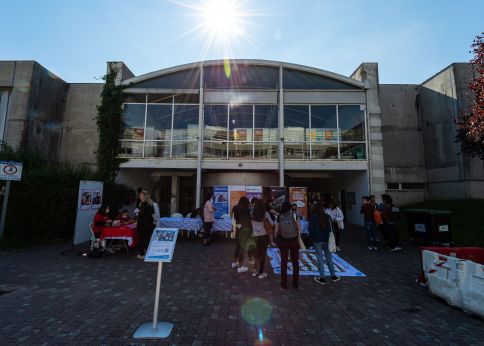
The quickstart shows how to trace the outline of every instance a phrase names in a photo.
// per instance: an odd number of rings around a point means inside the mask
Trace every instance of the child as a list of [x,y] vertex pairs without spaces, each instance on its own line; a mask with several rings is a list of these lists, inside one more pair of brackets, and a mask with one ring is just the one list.
[[124,209],[121,214],[122,215],[119,215],[117,219],[119,222],[120,226],[125,226],[130,224],[134,222],[133,221],[129,215],[129,214],[128,210]]

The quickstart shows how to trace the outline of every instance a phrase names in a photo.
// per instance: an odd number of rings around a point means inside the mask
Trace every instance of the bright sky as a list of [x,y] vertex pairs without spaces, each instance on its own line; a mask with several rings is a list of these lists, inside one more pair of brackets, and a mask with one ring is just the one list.
[[30,0],[0,0],[2,34],[0,42],[0,60],[35,60],[68,82],[98,82],[106,69],[106,61],[123,61],[137,75],[185,63],[226,57],[275,60],[310,66],[349,76],[362,62],[379,62],[381,83],[420,83],[453,62],[467,62],[471,57],[469,52],[472,41],[476,35],[484,31],[484,1],[477,0],[246,0]]

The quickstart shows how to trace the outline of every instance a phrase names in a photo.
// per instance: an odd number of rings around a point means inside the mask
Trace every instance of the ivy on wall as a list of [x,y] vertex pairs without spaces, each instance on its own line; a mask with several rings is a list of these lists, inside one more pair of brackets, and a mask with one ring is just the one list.
[[122,107],[125,96],[123,90],[126,86],[116,84],[117,69],[113,66],[109,66],[109,72],[102,78],[105,82],[101,96],[101,103],[97,107],[97,113],[96,122],[98,129],[99,137],[98,148],[96,154],[98,179],[107,182],[114,182],[120,164],[126,160],[118,158],[120,150],[120,141],[123,132]]

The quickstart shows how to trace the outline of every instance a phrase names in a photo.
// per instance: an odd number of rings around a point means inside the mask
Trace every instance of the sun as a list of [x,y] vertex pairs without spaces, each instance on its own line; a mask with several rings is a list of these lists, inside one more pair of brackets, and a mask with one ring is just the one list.
[[200,15],[202,23],[202,30],[206,31],[212,37],[223,42],[233,40],[238,38],[244,34],[243,18],[244,14],[241,8],[241,1],[219,0],[209,0],[204,6],[200,7]]
[[170,0],[175,4],[189,10],[185,14],[189,16],[189,21],[185,23],[186,32],[174,39],[177,40],[191,36],[194,41],[201,44],[202,48],[201,53],[202,59],[207,56],[221,56],[228,58],[245,49],[257,46],[256,40],[251,32],[258,26],[254,23],[253,19],[264,16],[264,14],[249,4],[249,0]]

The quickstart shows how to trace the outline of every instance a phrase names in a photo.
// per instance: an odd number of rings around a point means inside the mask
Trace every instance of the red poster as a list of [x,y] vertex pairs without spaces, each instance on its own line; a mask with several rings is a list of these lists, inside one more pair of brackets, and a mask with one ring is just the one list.
[[302,216],[303,216],[306,220],[308,216],[307,201],[307,188],[305,187],[289,187],[289,201],[292,205],[294,202],[297,206],[297,215]]

